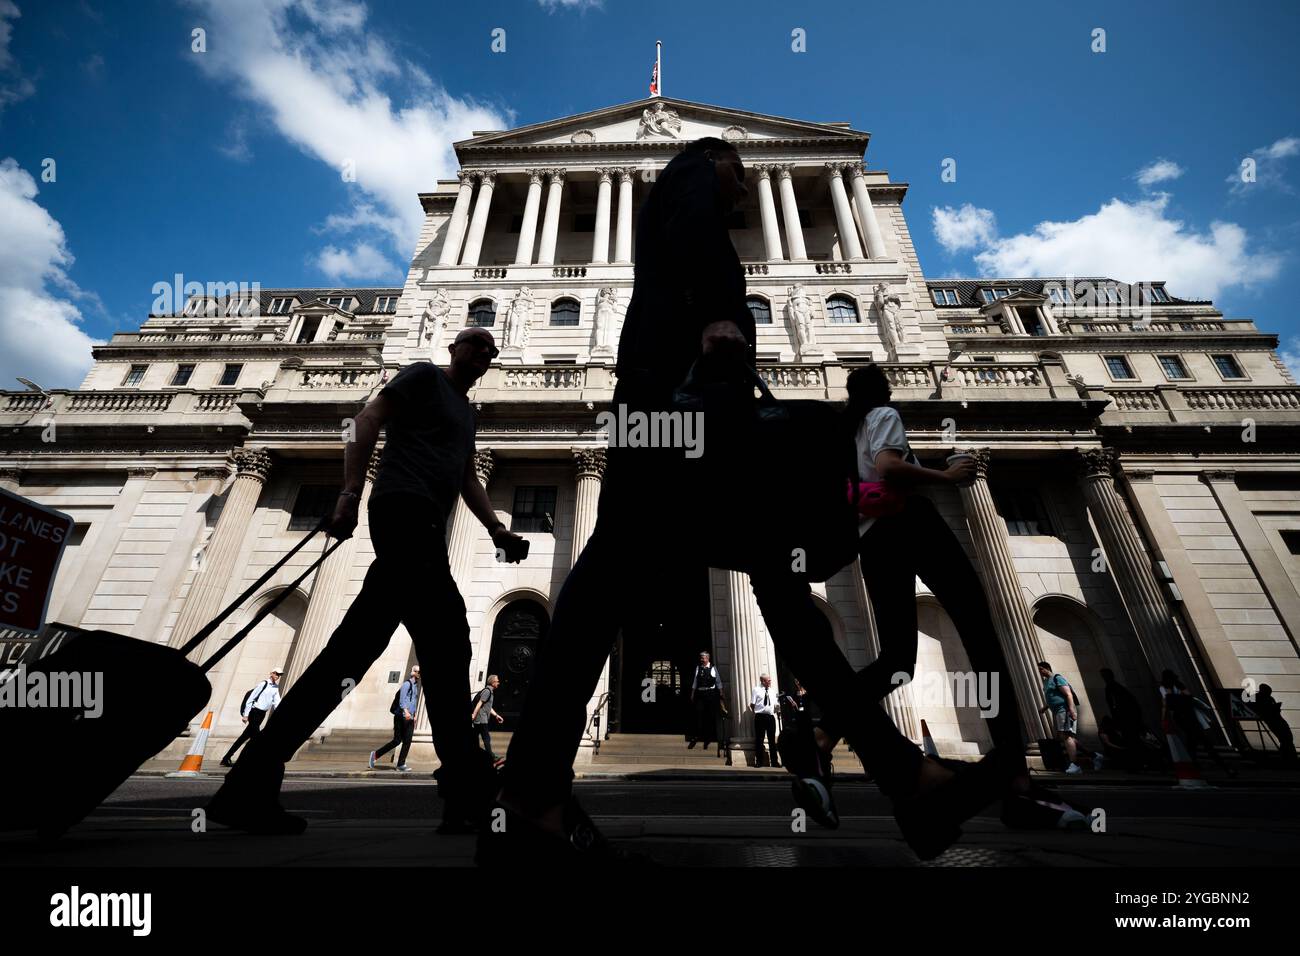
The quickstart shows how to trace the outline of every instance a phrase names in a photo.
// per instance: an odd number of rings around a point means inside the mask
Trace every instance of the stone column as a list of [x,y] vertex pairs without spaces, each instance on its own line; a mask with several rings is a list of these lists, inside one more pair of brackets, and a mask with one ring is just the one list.
[[496,171],[486,171],[479,174],[480,184],[461,264],[468,266],[478,266],[492,199],[496,175]]
[[452,266],[458,264],[460,249],[466,228],[474,185],[474,174],[460,169],[457,173],[460,183],[457,197],[439,258],[439,266]]
[[[594,529],[602,480],[607,466],[607,451],[603,448],[581,448],[573,450],[576,469],[576,494],[570,567],[576,562]],[[590,727],[592,714],[603,696],[610,688],[610,662],[607,656],[594,695],[587,708],[587,726]],[[602,712],[599,734],[603,735],[608,729],[609,709],[607,705]],[[583,746],[588,745],[584,739]]]
[[1112,577],[1121,594],[1152,676],[1156,681],[1166,667],[1178,672],[1185,671],[1188,656],[1152,569],[1151,560],[1143,549],[1137,531],[1114,485],[1115,454],[1110,448],[1081,451],[1081,481],[1088,510],[1099,535]]
[[987,481],[990,453],[986,450],[972,451],[977,465],[977,478],[972,484],[959,489],[962,502],[981,569],[984,587],[996,629],[1009,670],[1030,747],[1035,747],[1038,739],[1053,736],[1053,728],[1038,709],[1043,705],[1042,684],[1036,666],[1042,655],[1035,626],[1011,557],[1006,525],[995,507]]
[[853,219],[842,177],[842,167],[847,164],[835,163],[825,163],[829,181],[830,191],[837,223],[837,227],[841,250],[845,259],[862,259],[862,252],[857,235],[857,228]]
[[538,214],[540,206],[541,194],[542,171],[538,169],[529,169],[529,184],[520,235],[517,247],[515,265],[531,265],[536,235]]
[[169,641],[171,647],[181,647],[220,611],[223,597],[231,583],[237,576],[236,562],[244,539],[249,532],[256,507],[271,468],[271,456],[265,448],[237,449],[232,456],[236,471],[236,478],[230,489],[202,563],[195,575]]
[[767,659],[766,632],[759,607],[753,594],[748,575],[742,572],[727,571],[728,613],[731,635],[731,660],[728,679],[728,705],[731,715],[731,751],[743,751],[747,762],[754,749],[754,733],[753,716],[749,709],[750,696],[765,668]]
[[[921,738],[918,720],[915,713],[913,694],[909,683],[899,687],[886,697],[882,704],[900,732],[914,742],[921,743]],[[860,558],[855,558],[850,570],[854,580],[856,603],[866,626],[868,646],[873,660],[880,657],[881,647],[871,607],[870,599],[862,572]]]
[[545,211],[542,238],[538,258],[538,265],[553,265],[555,260],[563,187],[566,170],[561,167],[549,171],[550,178]]
[[631,263],[633,184],[634,169],[621,167],[618,171],[619,179],[619,196],[615,259],[615,263]]
[[358,526],[352,537],[341,544],[315,573],[311,586],[308,605],[293,645],[283,678],[286,688],[291,688],[293,683],[310,665],[323,648],[342,619],[342,612],[339,606],[339,595],[345,590],[355,555],[357,533],[363,530],[362,518],[368,516],[368,502],[377,471],[379,455],[377,450],[372,455],[366,471],[358,512]]
[[782,203],[782,212],[786,233],[786,241],[790,259],[794,261],[807,261],[807,256],[792,179],[793,166],[789,164],[779,165],[779,187]]
[[766,255],[768,260],[774,262],[783,260],[776,210],[770,181],[772,166],[767,164],[760,164],[754,167],[759,176],[758,187],[760,210]]
[[593,264],[604,264],[609,262],[609,233],[612,187],[611,182],[613,170],[606,168],[596,169],[598,176],[598,190],[592,253],[591,260]]
[[871,259],[885,258],[887,254],[883,238],[865,182],[863,164],[855,163],[850,167],[852,189],[867,245],[868,255]]

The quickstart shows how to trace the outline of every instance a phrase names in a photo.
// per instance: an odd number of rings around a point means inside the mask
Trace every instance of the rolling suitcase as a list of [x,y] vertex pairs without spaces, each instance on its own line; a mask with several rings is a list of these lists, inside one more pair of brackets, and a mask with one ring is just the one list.
[[289,586],[283,589],[202,665],[188,659],[234,610],[248,600],[326,525],[323,521],[180,649],[105,631],[53,625],[67,634],[56,651],[21,669],[9,685],[0,688],[0,768],[0,829],[35,829],[41,839],[55,839],[91,812],[139,767],[187,730],[191,720],[208,706],[212,690],[206,674],[343,542],[335,539]]

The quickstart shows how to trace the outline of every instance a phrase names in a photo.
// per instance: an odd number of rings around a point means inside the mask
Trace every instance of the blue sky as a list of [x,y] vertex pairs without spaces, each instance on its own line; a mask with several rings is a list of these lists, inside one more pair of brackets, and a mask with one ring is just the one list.
[[[873,134],[867,162],[912,185],[904,205],[926,275],[1109,274],[1128,281],[1166,279],[1175,295],[1213,297],[1226,315],[1250,317],[1282,337],[1285,352],[1300,352],[1291,285],[1300,239],[1300,63],[1300,4],[1289,2],[970,2],[891,4],[540,0],[41,0],[0,1],[0,389],[20,373],[49,387],[74,386],[89,365],[89,343],[140,324],[154,300],[153,286],[181,272],[187,280],[282,285],[401,284],[420,218],[416,193],[455,173],[451,143],[476,129],[523,125],[645,96],[656,38],[664,41],[664,92],[669,96],[811,120],[846,121]],[[956,160],[956,182],[941,181],[942,163]],[[1253,158],[1255,182],[1241,182],[1239,167]],[[205,29],[206,51],[193,51],[193,29]],[[505,52],[492,52],[493,30],[505,30]],[[338,168],[351,159],[357,182],[343,182]],[[806,32],[806,53],[791,49],[795,29]]]

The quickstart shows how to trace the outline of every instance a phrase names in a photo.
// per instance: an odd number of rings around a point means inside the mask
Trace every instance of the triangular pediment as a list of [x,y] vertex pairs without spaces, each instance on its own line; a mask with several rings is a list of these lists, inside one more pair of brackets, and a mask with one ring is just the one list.
[[505,131],[483,133],[456,144],[456,150],[507,147],[657,143],[694,140],[706,136],[716,136],[736,142],[801,139],[840,139],[846,142],[861,141],[864,145],[870,134],[840,124],[808,122],[665,97],[647,97],[640,100]]

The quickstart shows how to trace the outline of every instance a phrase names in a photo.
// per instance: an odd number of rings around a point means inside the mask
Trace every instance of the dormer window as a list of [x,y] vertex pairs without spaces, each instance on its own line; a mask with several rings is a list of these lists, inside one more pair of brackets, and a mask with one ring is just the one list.
[[959,305],[956,289],[947,289],[932,289],[932,297],[935,304],[939,306],[950,305]]
[[326,298],[326,304],[344,311],[348,310],[353,300],[351,296],[335,296]]
[[201,314],[206,300],[202,297],[194,297],[189,300],[183,314],[190,316],[196,316]]
[[305,343],[314,341],[320,328],[321,320],[321,315],[303,317],[297,333],[293,340],[296,343]]
[[1112,305],[1120,305],[1122,301],[1118,288],[1113,285],[1103,286],[1101,290],[1105,304]]
[[291,309],[293,300],[289,297],[277,297],[272,299],[268,310],[268,314],[273,315],[281,315],[288,314]]
[[1011,291],[1010,289],[982,289],[981,294],[985,303],[991,303],[1009,295]]
[[375,313],[393,313],[396,311],[398,296],[380,296],[376,298],[374,309]]
[[1040,316],[1039,311],[1036,307],[1028,306],[1020,306],[1015,309],[1018,318],[1026,333],[1035,336],[1044,336],[1048,334],[1048,329]]
[[1072,294],[1068,287],[1062,286],[1050,286],[1048,290],[1049,299],[1054,303],[1064,305],[1073,303]]
[[1150,291],[1151,301],[1155,303],[1168,303],[1172,300],[1163,286],[1153,286]]

